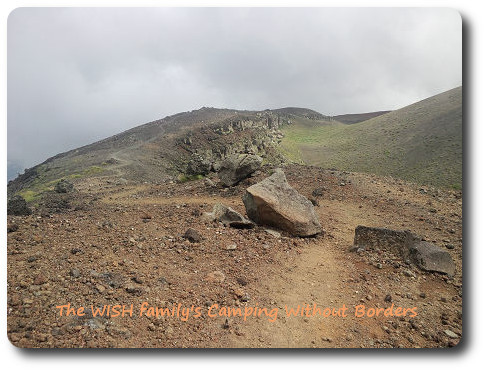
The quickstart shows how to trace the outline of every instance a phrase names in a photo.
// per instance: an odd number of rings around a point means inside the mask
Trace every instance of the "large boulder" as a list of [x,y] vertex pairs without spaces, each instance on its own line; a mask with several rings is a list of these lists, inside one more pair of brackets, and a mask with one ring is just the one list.
[[430,271],[448,274],[449,276],[453,276],[455,272],[455,266],[452,257],[448,252],[429,242],[422,241],[410,248],[410,253],[411,261],[417,265],[421,270]]
[[254,227],[254,223],[246,218],[242,215],[233,209],[222,204],[218,203],[219,204],[214,205],[212,213],[205,213],[204,217],[208,220],[213,221],[217,221],[222,222],[225,226],[229,226],[234,228],[243,229],[248,229]]
[[16,195],[9,199],[7,203],[7,214],[10,215],[30,215],[32,212],[30,208],[28,206],[26,201],[22,196],[18,195]]
[[243,200],[248,217],[258,224],[271,226],[286,231],[295,236],[312,236],[322,232],[322,228],[314,209],[313,204],[306,198],[290,186],[287,181],[283,170],[277,169],[274,174],[260,182],[248,188],[243,196]]
[[235,185],[253,173],[260,168],[263,160],[260,156],[247,154],[240,154],[238,155],[234,155],[227,158],[221,163],[220,168],[218,174],[222,184],[225,186],[231,186]]

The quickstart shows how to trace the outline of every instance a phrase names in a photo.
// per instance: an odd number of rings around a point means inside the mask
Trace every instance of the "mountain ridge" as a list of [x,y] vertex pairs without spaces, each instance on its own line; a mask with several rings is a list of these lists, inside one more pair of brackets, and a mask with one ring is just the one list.
[[[457,186],[459,178],[461,184],[461,104],[461,86],[394,111],[382,111],[358,114],[331,116],[324,115],[314,110],[298,107],[286,107],[260,111],[205,107],[172,115],[140,125],[95,142],[56,155],[29,169],[8,183],[8,196],[19,193],[32,199],[53,186],[56,181],[83,177],[113,175],[138,181],[161,182],[174,179],[185,174],[187,165],[193,155],[201,156],[215,165],[226,157],[236,153],[254,153],[262,156],[266,163],[272,163],[276,166],[293,162],[302,163],[343,170],[365,172],[402,177],[407,180],[444,186]],[[455,157],[452,172],[444,177],[431,170],[437,159],[444,163],[451,163],[450,155]],[[436,138],[442,143],[446,136],[456,144],[448,154],[436,148]],[[450,121],[443,103],[443,96],[453,100],[452,106],[453,116]],[[433,163],[422,162],[426,156],[423,146],[438,151],[438,155],[432,154]],[[440,178],[438,182],[429,181],[429,177],[415,175],[421,168]],[[402,123],[406,115],[411,115],[418,124]],[[413,163],[414,173],[406,168],[403,157]],[[397,136],[406,138],[405,142],[397,140]],[[434,108],[432,113],[429,109],[426,105]],[[443,166],[436,166],[440,172]]]

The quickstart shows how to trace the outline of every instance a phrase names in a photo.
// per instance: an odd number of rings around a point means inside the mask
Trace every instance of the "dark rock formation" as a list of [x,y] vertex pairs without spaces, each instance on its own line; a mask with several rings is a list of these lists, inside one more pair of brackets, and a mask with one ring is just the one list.
[[32,212],[30,208],[28,206],[26,201],[22,196],[18,195],[16,195],[9,199],[7,203],[7,214],[10,215],[30,215]]
[[61,179],[56,185],[54,190],[58,193],[68,193],[73,191],[74,189],[74,187],[72,183],[64,179]]
[[240,154],[238,155],[234,155],[227,158],[221,163],[218,175],[221,181],[224,186],[232,186],[238,183],[242,180],[246,178],[260,168],[262,163],[262,158],[256,155],[244,154]]
[[187,175],[206,175],[210,172],[212,165],[210,161],[205,159],[200,155],[196,153],[194,153],[191,157],[188,163],[186,171]]

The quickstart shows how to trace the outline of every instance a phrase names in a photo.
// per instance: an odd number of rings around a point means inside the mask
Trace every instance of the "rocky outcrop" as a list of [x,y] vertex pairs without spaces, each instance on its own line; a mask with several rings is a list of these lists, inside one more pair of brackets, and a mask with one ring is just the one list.
[[388,251],[401,258],[412,263],[422,270],[443,273],[453,276],[455,270],[455,266],[451,255],[446,251],[428,242],[422,241],[420,237],[408,230],[404,231],[362,226],[357,226],[355,230],[354,242],[354,246],[363,249],[380,249],[384,251]]
[[221,222],[225,225],[235,228],[243,229],[252,228],[254,227],[254,223],[246,218],[236,211],[231,208],[219,203],[214,206],[212,213],[205,213],[204,216],[205,219],[211,221],[217,221]]
[[240,154],[238,155],[234,155],[227,158],[221,163],[218,175],[221,181],[224,186],[231,186],[235,185],[253,173],[260,168],[263,160],[262,158],[256,155],[246,154]]
[[188,163],[186,173],[188,175],[205,175],[209,174],[210,171],[212,166],[211,162],[209,160],[205,159],[200,155],[198,153],[194,153],[191,157]]
[[68,193],[73,191],[74,189],[74,187],[72,183],[64,179],[61,179],[56,185],[54,190],[58,193]]
[[287,231],[292,235],[301,237],[312,236],[322,232],[322,228],[311,202],[288,184],[283,170],[277,169],[274,174],[260,182],[248,188],[243,197],[243,201],[249,218],[258,224],[266,225]]
[[28,215],[33,214],[31,210],[28,206],[26,201],[22,196],[18,195],[16,195],[9,199],[7,203],[7,214],[10,215]]

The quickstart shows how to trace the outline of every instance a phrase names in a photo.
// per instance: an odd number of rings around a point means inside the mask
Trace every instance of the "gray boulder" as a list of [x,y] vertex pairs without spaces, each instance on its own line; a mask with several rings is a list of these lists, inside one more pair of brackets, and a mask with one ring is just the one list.
[[430,271],[448,274],[449,276],[453,276],[455,272],[455,266],[452,257],[448,252],[429,242],[422,241],[410,248],[410,253],[411,261],[421,269],[426,271]]
[[200,155],[196,153],[194,153],[191,157],[188,163],[186,171],[187,175],[205,175],[209,174],[210,171],[212,166],[211,162],[209,160],[205,159]]
[[220,168],[218,174],[222,184],[225,186],[231,186],[235,185],[253,173],[260,168],[263,160],[262,158],[256,155],[244,154],[240,154],[238,155],[234,155],[227,158],[221,163]]
[[254,223],[246,218],[236,211],[231,208],[219,203],[214,206],[212,213],[205,213],[204,217],[210,221],[218,221],[223,223],[224,225],[229,226],[234,228],[245,229],[254,228]]
[[72,183],[64,179],[61,179],[56,185],[54,190],[58,193],[68,193],[73,191],[74,189],[74,187]]
[[7,214],[10,215],[30,215],[32,212],[30,208],[28,206],[26,201],[22,196],[18,195],[16,195],[9,199],[7,203]]
[[281,169],[277,169],[274,174],[260,182],[248,188],[243,196],[243,200],[248,217],[258,224],[266,225],[287,231],[293,235],[302,237],[315,235],[322,232],[322,228],[311,202],[288,184],[284,173]]
[[453,275],[455,270],[455,265],[451,256],[448,252],[441,248],[428,242],[422,241],[420,237],[408,230],[403,231],[384,228],[357,226],[355,230],[354,242],[354,246],[357,247],[356,252],[360,249],[369,250],[378,249],[391,252],[405,261],[408,260],[419,268],[426,271],[431,271]]
[[354,242],[354,246],[362,247],[368,249],[374,249],[378,248],[385,251],[389,251],[404,259],[408,259],[410,249],[422,239],[408,230],[403,231],[399,230],[393,230],[385,228],[358,226],[355,229]]

